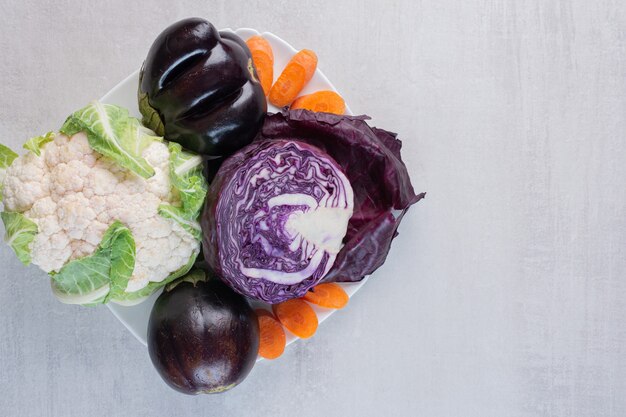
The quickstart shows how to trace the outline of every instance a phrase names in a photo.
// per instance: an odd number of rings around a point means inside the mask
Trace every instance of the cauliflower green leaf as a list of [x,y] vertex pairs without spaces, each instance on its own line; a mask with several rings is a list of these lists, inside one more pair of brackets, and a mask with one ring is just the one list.
[[31,260],[31,250],[30,246],[38,231],[37,224],[20,213],[12,212],[2,212],[0,214],[6,230],[5,241],[14,251],[21,262],[26,265],[30,264]]
[[202,269],[198,268],[194,268],[188,272],[185,276],[180,279],[173,281],[164,287],[164,290],[168,292],[173,290],[175,287],[184,282],[190,283],[195,286],[199,282],[206,282],[207,278],[207,273]]
[[0,201],[2,198],[2,186],[6,170],[13,162],[18,156],[18,154],[14,152],[9,148],[4,145],[0,144]]
[[171,219],[175,221],[179,224],[196,239],[201,239],[202,235],[201,227],[198,221],[193,219],[189,221],[186,217],[182,208],[178,207],[168,204],[161,204],[158,209],[158,213],[162,216],[166,218]]
[[175,271],[164,280],[160,282],[150,282],[146,287],[134,292],[125,292],[117,294],[115,297],[111,297],[111,301],[118,304],[130,306],[135,305],[143,301],[158,289],[185,275],[193,266],[199,253],[199,250],[194,252],[187,263],[179,269]]
[[104,104],[94,100],[86,107],[71,114],[60,130],[66,135],[71,136],[81,131],[86,133],[90,146],[96,151],[114,160],[120,165],[132,171],[143,178],[151,178],[155,172],[152,166],[141,156],[143,151],[155,138],[151,131],[142,127],[137,119],[130,117],[127,109],[111,104]]
[[112,239],[111,243],[105,242],[103,237],[103,245],[110,245],[111,249],[110,260],[111,264],[110,273],[110,291],[104,302],[106,303],[109,299],[117,297],[119,294],[123,294],[127,288],[128,282],[134,270],[136,254],[135,242],[130,230],[120,222],[114,222],[109,231],[113,228],[110,239]]
[[169,165],[169,175],[172,186],[180,196],[181,206],[175,206],[168,204],[164,204],[159,207],[159,213],[164,217],[177,221],[180,225],[197,239],[201,239],[201,231],[200,226],[197,220],[203,205],[207,191],[208,186],[202,172],[202,158],[198,155],[183,151],[181,144],[170,142],[168,146],[170,154]]
[[99,246],[93,254],[86,257],[70,261],[57,273],[50,274],[53,292],[61,302],[71,304],[93,304],[97,301],[105,302],[119,293],[123,293],[134,269],[135,257],[135,243],[130,229],[117,220],[106,231]]
[[43,135],[34,137],[28,140],[23,146],[23,148],[32,152],[37,156],[41,156],[41,150],[42,146],[54,140],[55,133],[51,131]]
[[142,155],[143,152],[152,142],[157,141],[162,142],[163,138],[156,135],[153,131],[142,125],[138,119],[130,117],[127,131],[128,143],[133,154],[138,155]]
[[0,144],[0,169],[5,170],[7,169],[18,156],[18,154],[13,151],[5,145]]
[[208,187],[202,173],[202,157],[196,154],[183,151],[181,145],[177,143],[171,142],[167,144],[170,154],[169,166],[171,183],[177,189],[180,194],[184,212],[187,217],[194,219],[198,216],[205,198]]

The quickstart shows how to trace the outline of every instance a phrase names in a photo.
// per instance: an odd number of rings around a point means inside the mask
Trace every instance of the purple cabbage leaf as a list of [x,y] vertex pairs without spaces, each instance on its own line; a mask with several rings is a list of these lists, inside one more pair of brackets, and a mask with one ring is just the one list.
[[233,289],[249,297],[271,303],[275,303],[301,296],[320,281],[359,281],[383,264],[404,213],[425,194],[415,195],[406,167],[400,157],[401,143],[393,133],[367,126],[367,116],[345,116],[296,110],[269,115],[255,141],[225,160],[217,172],[209,190],[202,220],[204,236],[203,246],[206,261]]

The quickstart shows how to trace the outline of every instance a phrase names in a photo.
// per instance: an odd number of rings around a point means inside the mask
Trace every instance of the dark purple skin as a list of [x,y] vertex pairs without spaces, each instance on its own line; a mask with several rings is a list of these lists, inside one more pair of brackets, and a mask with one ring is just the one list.
[[257,317],[245,298],[235,293],[218,279],[211,279],[206,282],[202,281],[195,283],[181,282],[169,291],[164,291],[157,300],[152,310],[148,327],[148,347],[151,360],[160,375],[169,386],[178,391],[186,394],[217,393],[230,389],[243,381],[254,366],[258,354],[259,332]]
[[217,31],[211,23],[201,18],[188,18],[175,23],[164,30],[155,40],[149,51],[140,73],[138,98],[144,124],[168,140],[179,143],[184,147],[211,158],[228,155],[251,142],[262,125],[267,109],[266,99],[252,62],[251,53],[243,40],[233,33]]

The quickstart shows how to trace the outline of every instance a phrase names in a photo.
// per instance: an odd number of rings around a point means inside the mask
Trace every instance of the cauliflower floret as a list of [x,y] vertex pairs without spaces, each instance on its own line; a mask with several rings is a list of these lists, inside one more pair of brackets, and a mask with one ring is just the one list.
[[49,168],[53,168],[62,163],[67,163],[71,161],[80,161],[89,167],[93,167],[99,155],[94,152],[89,145],[87,137],[84,133],[80,132],[69,138],[62,134],[57,135],[51,143],[44,145],[46,152],[44,159]]
[[93,220],[87,227],[84,234],[84,240],[85,242],[94,246],[97,246],[100,242],[109,225],[106,223],[101,222],[97,220]]
[[[69,139],[66,135],[62,134],[56,134],[53,140],[54,144],[55,142],[56,148],[61,148],[66,145],[69,141]],[[75,141],[81,141],[84,139],[82,138],[87,139],[85,134],[83,133],[79,133],[81,134],[76,134],[74,138]],[[59,163],[60,162],[55,162],[55,165]]]
[[70,192],[81,192],[83,189],[84,181],[91,168],[79,160],[73,160],[66,163],[62,163],[51,169],[51,178],[50,182],[51,186],[51,193],[54,199],[58,200]]
[[152,177],[146,181],[147,191],[164,200],[171,200],[172,196],[170,183],[168,171],[160,170]]
[[16,159],[8,169],[3,184],[4,205],[7,210],[20,212],[37,224],[38,230],[31,247],[32,262],[47,272],[59,271],[68,261],[90,255],[96,250],[109,226],[117,220],[126,225],[132,233],[136,247],[135,269],[125,291],[130,292],[142,289],[150,282],[161,282],[173,272],[184,266],[199,249],[199,242],[179,224],[158,214],[158,207],[162,204],[180,205],[179,199],[173,195],[169,175],[169,151],[166,144],[155,140],[142,154],[155,171],[155,175],[148,179],[144,179],[125,169],[110,159],[92,150],[85,134],[78,133],[70,138],[58,133],[53,141],[42,146],[40,158],[31,152]]
[[31,253],[33,264],[37,265],[46,272],[57,271],[68,261],[72,253],[72,249],[70,245],[70,240],[66,233],[61,231],[52,235],[46,235],[42,233],[38,233],[35,237],[33,241]]
[[22,212],[28,210],[37,201],[49,195],[49,183],[50,179],[43,159],[30,152],[25,155],[16,159],[6,171],[3,189],[3,203],[8,211]]
[[108,219],[108,214],[106,211],[106,198],[101,196],[96,196],[88,197],[86,193],[84,192],[82,193],[90,200],[90,204],[92,208],[98,217],[102,214],[107,217],[104,218]]
[[84,197],[82,193],[68,194],[59,201],[57,207],[57,213],[60,225],[72,239],[82,239],[87,229],[95,219],[96,215],[93,209],[90,207],[88,199]]
[[169,150],[161,144],[163,143],[155,142],[146,149],[143,154],[144,157],[153,167],[158,168],[155,173],[155,175],[147,180],[148,191],[160,197],[160,198],[169,200],[171,197],[171,188],[169,178]]
[[39,233],[47,236],[51,236],[62,231],[61,227],[56,216],[51,215],[44,217],[38,219],[38,229]]
[[90,189],[95,195],[102,196],[106,196],[113,193],[118,182],[118,178],[102,164],[98,163],[94,168],[90,170],[87,176],[87,184],[86,188]]
[[169,151],[167,147],[164,143],[158,141],[154,141],[143,151],[142,155],[149,164],[154,167],[163,170],[167,170],[169,167]]
[[136,265],[132,277],[129,279],[126,290],[128,292],[132,292],[137,291],[145,287],[150,282],[149,275],[149,271],[142,265]]
[[55,214],[56,210],[56,204],[51,197],[45,197],[35,202],[29,212],[26,213],[27,217],[40,218],[50,216]]
[[[147,182],[146,180],[131,173],[128,173],[121,182],[118,182],[115,193],[118,194],[141,194],[146,192]],[[169,180],[168,185],[169,187]]]
[[128,225],[133,226],[137,223],[149,219],[158,217],[158,207],[161,203],[161,200],[155,195],[148,193],[143,194],[139,194],[129,195],[127,199],[127,204],[121,207],[119,211],[119,220]]
[[71,245],[72,253],[70,260],[77,259],[90,255],[95,249],[96,245],[93,245],[85,241],[77,240],[73,240],[70,245]]
[[[170,274],[185,265],[191,257],[199,248],[199,243],[194,240],[192,236],[177,223],[173,223],[162,217],[154,217],[135,226],[139,233],[146,234],[150,237],[137,246],[136,260],[137,266],[133,275],[127,286],[127,291],[135,291],[135,288],[144,288],[147,277],[153,282],[161,282]],[[164,264],[156,265],[148,260],[161,258]],[[168,256],[164,258],[159,255],[164,250],[168,251]]]

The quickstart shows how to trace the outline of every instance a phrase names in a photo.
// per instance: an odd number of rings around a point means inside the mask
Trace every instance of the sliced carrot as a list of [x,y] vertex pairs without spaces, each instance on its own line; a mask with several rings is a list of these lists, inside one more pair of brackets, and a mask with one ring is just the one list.
[[336,309],[340,309],[346,306],[349,300],[349,296],[343,289],[341,286],[335,283],[323,283],[316,286],[307,292],[303,298],[305,300],[311,303],[322,307]]
[[317,56],[312,50],[303,49],[293,56],[272,87],[269,94],[269,102],[278,107],[283,107],[292,103],[306,84],[310,81],[314,74],[317,66]]
[[311,306],[301,299],[292,299],[281,303],[273,305],[272,308],[274,313],[285,328],[295,335],[301,338],[309,338],[316,332],[318,325],[317,315]]
[[273,81],[273,72],[274,60],[273,51],[270,44],[266,39],[259,35],[250,37],[246,42],[250,50],[255,67],[264,92],[266,96],[269,94]]
[[286,336],[283,328],[279,321],[274,317],[272,313],[266,310],[261,309],[256,310],[259,326],[260,333],[259,348],[258,354],[262,357],[268,359],[275,359],[283,354],[286,344]]
[[326,90],[322,90],[314,93],[298,97],[289,108],[294,109],[306,109],[315,112],[324,112],[342,115],[345,111],[345,102],[341,96],[334,91]]

